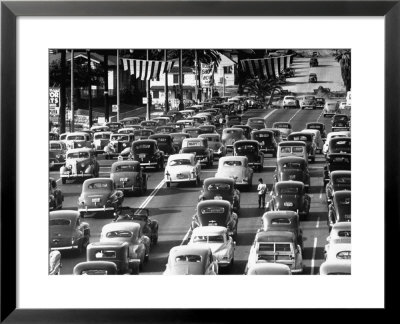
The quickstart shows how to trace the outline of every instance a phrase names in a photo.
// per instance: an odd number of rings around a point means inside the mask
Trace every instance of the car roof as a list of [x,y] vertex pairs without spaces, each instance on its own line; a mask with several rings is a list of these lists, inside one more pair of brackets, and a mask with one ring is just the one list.
[[111,222],[113,223],[109,223],[103,226],[102,231],[102,232],[106,232],[118,230],[124,230],[134,232],[138,232],[140,228],[140,224],[139,224],[135,222]]
[[261,242],[259,243],[268,242],[291,242],[295,240],[295,235],[293,232],[289,231],[276,231],[273,230],[269,231],[262,231],[257,233],[255,239],[256,242]]
[[[299,181],[287,180],[289,181],[280,181],[275,184],[276,189],[277,188],[288,187],[299,187],[303,188],[304,187],[304,183]],[[346,192],[348,192],[347,190]]]
[[278,164],[288,163],[289,162],[293,162],[306,163],[306,162],[305,158],[297,156],[283,156],[285,157],[280,157],[277,161]]
[[338,222],[333,225],[332,230],[351,230],[351,222]]
[[206,139],[202,138],[186,138],[182,140],[185,142],[192,141],[201,142],[202,142]]
[[235,180],[231,178],[219,177],[212,177],[204,179],[203,183],[204,185],[208,185],[214,183],[227,183],[231,185],[233,185],[235,184]]
[[193,159],[194,155],[193,153],[181,153],[177,154],[174,154],[169,156],[168,161],[179,159],[191,159],[189,160]]
[[221,164],[221,160],[222,162],[229,161],[239,161],[243,162],[248,160],[249,159],[245,156],[224,156],[226,157],[221,157],[219,160]]
[[140,162],[131,160],[127,160],[123,161],[119,161],[115,162],[111,165],[111,169],[112,168],[122,165],[133,165],[135,166],[140,165]]
[[326,261],[321,264],[320,269],[320,274],[325,275],[333,272],[334,273],[351,273],[351,260],[342,260],[339,262],[333,260],[331,261]]
[[112,184],[114,183],[113,179],[109,178],[108,178],[102,177],[104,178],[94,178],[86,179],[83,184],[83,186],[86,186],[93,183],[104,182],[106,182]]
[[200,236],[205,235],[222,235],[227,233],[227,228],[222,226],[201,226],[196,228],[195,228],[192,233],[192,236],[196,235]]
[[207,207],[211,205],[214,206],[226,207],[227,208],[231,206],[231,204],[229,201],[223,200],[203,200],[205,201],[200,201],[197,205],[197,209]]
[[80,215],[78,211],[72,210],[59,210],[57,211],[51,211],[50,214],[50,219],[58,219],[62,218],[75,219],[79,217]]
[[258,275],[269,274],[273,274],[277,275],[282,274],[290,274],[291,272],[289,266],[285,264],[279,263],[268,262],[264,263],[256,263],[250,267],[249,268],[247,274],[254,274]]
[[196,254],[200,255],[204,257],[208,255],[211,251],[209,247],[201,247],[193,245],[181,245],[171,248],[171,249],[169,253],[169,257],[175,257],[184,254]]
[[93,242],[88,245],[88,250],[93,247],[96,248],[120,248],[125,246],[128,247],[130,243],[126,242],[121,242],[115,241],[111,242],[112,241],[102,242],[97,241],[99,242]]
[[233,130],[239,132],[243,132],[243,129],[241,128],[235,127],[231,127],[229,128],[225,128],[224,127],[223,132],[227,132],[229,130]]
[[279,143],[278,146],[306,146],[306,143],[303,141],[297,141],[287,140],[289,141],[284,141]]

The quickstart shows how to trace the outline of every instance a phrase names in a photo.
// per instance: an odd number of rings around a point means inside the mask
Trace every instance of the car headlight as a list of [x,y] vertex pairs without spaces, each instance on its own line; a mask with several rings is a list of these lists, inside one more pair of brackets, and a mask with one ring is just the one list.
[[81,163],[81,167],[84,168],[85,167],[85,163]]

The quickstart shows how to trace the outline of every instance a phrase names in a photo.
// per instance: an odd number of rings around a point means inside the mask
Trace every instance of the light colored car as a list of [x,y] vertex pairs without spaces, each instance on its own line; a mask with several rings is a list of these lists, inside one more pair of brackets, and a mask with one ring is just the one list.
[[102,153],[104,152],[104,148],[108,145],[110,141],[110,137],[113,133],[109,131],[104,131],[106,132],[95,132],[93,136],[94,138],[93,142],[97,153]]
[[282,103],[283,109],[294,108],[300,108],[299,102],[300,101],[295,98],[297,97],[292,96],[285,96]]
[[322,275],[351,275],[351,262],[350,260],[346,261],[344,260],[340,260],[342,261],[326,261],[322,263],[319,270],[319,274]]
[[63,141],[55,140],[51,140],[49,144],[49,166],[51,170],[54,167],[59,167],[65,164],[65,161],[67,149],[66,145]]
[[295,156],[302,157],[307,163],[308,165],[308,157],[307,146],[305,142],[301,141],[283,141],[278,144],[277,156],[277,160],[278,160],[283,157],[291,156]]
[[165,174],[164,178],[167,186],[169,188],[171,183],[186,182],[193,182],[197,185],[199,185],[201,176],[201,166],[199,161],[196,161],[194,153],[182,153],[180,154],[174,154],[169,156],[165,170]]
[[349,131],[340,131],[336,132],[332,132],[328,133],[326,140],[323,146],[323,153],[326,157],[326,154],[328,154],[329,147],[329,143],[332,138],[339,137],[351,137],[351,132]]
[[281,138],[285,140],[287,137],[292,131],[292,125],[288,122],[277,122],[273,123],[273,128],[274,128],[278,129],[281,133]]
[[90,130],[91,131],[95,133],[98,132],[105,132],[109,131],[109,127],[104,125],[95,125],[91,127]]
[[322,153],[322,151],[324,143],[322,139],[320,131],[316,129],[305,129],[300,132],[305,133],[309,133],[313,135],[315,146],[316,144],[316,152],[321,153]]
[[335,114],[340,112],[339,106],[338,102],[326,102],[322,113],[323,113],[323,117],[331,116],[335,115]]
[[279,263],[256,263],[249,268],[247,272],[247,275],[291,275],[291,271],[289,267],[287,265]]
[[202,134],[197,137],[199,138],[203,138],[207,139],[208,145],[209,148],[213,150],[213,152],[214,160],[217,156],[219,158],[225,156],[227,151],[221,140],[221,138],[219,134],[215,133],[205,133],[207,134]]
[[[106,160],[107,159],[111,159],[115,157],[117,157],[124,151],[129,148],[135,139],[134,133],[125,134],[121,134],[115,133],[110,136],[110,140],[107,146],[104,147],[104,152]],[[124,155],[126,155],[126,156],[130,153]]]
[[227,157],[220,158],[217,171],[214,177],[223,177],[230,178],[234,179],[237,185],[244,185],[249,186],[252,182],[253,174],[253,170],[248,164],[248,158],[245,156],[225,156]]
[[127,242],[129,245],[129,258],[134,259],[140,259],[140,268],[142,268],[145,261],[147,261],[149,257],[150,247],[150,239],[146,236],[142,235],[141,230],[141,225],[135,222],[113,222],[103,226],[100,237],[100,243],[114,243]]
[[330,248],[336,244],[351,243],[351,222],[340,222],[333,225],[330,234],[327,238],[327,240],[328,244],[326,244],[324,250],[325,256],[326,256]]
[[66,145],[67,145],[67,149],[89,148],[94,148],[93,144],[90,137],[90,134],[83,132],[73,132],[75,133],[71,133],[67,134],[65,141]]
[[166,269],[163,274],[166,275],[216,275],[218,272],[218,264],[216,259],[213,255],[210,247],[198,247],[186,245],[181,245],[172,248],[169,253],[168,262],[166,266]]
[[210,247],[213,254],[216,258],[218,264],[219,274],[224,270],[231,270],[233,266],[234,260],[235,243],[232,238],[227,232],[227,228],[220,226],[202,226],[194,229],[192,233],[190,241],[188,243],[189,246],[202,247]]
[[54,250],[49,252],[49,275],[60,275],[61,273],[61,266],[62,268],[61,259],[61,254],[58,250]]
[[134,134],[134,132],[136,129],[132,127],[128,127],[130,126],[123,128],[122,128],[117,131],[118,134]]
[[351,242],[347,242],[347,238],[345,242],[340,242],[333,244],[332,243],[334,242],[330,242],[330,246],[329,249],[325,255],[326,257],[326,261],[342,262],[346,262],[351,261]]
[[287,231],[261,231],[256,234],[255,239],[251,247],[248,260],[245,271],[246,275],[249,269],[254,265],[258,263],[282,263],[290,267],[292,273],[301,273],[303,270],[303,261],[301,248],[297,241],[294,233]]

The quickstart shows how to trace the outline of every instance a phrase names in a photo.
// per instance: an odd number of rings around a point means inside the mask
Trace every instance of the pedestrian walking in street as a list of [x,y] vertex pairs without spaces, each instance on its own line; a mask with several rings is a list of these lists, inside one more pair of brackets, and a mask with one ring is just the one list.
[[259,207],[257,208],[265,208],[265,197],[267,193],[267,187],[265,183],[264,185],[262,178],[259,178],[258,182],[259,182],[257,189],[258,193],[258,203]]

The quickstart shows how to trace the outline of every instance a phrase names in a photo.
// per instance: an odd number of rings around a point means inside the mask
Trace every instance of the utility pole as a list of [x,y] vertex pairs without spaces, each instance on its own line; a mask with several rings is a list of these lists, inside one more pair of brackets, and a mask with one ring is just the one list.
[[[168,94],[168,70],[165,74],[165,83],[164,87],[165,101],[165,113],[168,113],[169,109]],[[164,52],[164,59],[166,65],[167,63],[167,49],[165,49]]]
[[87,50],[87,59],[88,65],[87,69],[88,79],[88,101],[89,119],[89,128],[91,128],[93,124],[93,120],[92,103],[91,81],[91,54],[90,50]]
[[195,59],[194,63],[195,69],[195,91],[196,105],[198,102],[199,87],[198,80],[198,70],[197,68],[198,64],[198,60],[197,51],[195,48]]
[[119,81],[119,49],[117,49],[117,70],[116,75],[117,81],[116,79],[117,87],[117,122],[119,122],[120,118],[120,91],[119,86],[120,88]]
[[223,97],[225,97],[225,71],[224,67],[222,67],[223,69]]
[[71,132],[74,132],[74,50],[71,50],[71,90],[71,98],[70,102],[71,110]]
[[[147,98],[146,115],[146,120],[150,120],[150,106],[151,108],[150,99],[150,79],[146,79],[146,94]],[[148,62],[149,58],[149,51],[147,48],[146,53],[146,59]]]
[[104,94],[105,112],[105,118],[106,122],[109,122],[109,103],[108,84],[108,54],[107,51],[104,55],[104,72],[103,76],[104,80]]
[[184,109],[183,100],[183,90],[182,81],[183,77],[182,60],[182,49],[180,49],[179,60],[179,94],[180,92],[179,100],[180,98],[179,107],[179,111]]
[[66,63],[66,50],[64,49],[62,50],[61,51],[61,72],[60,93],[60,120],[59,125],[60,123],[60,134],[66,132],[66,80],[67,76]]

